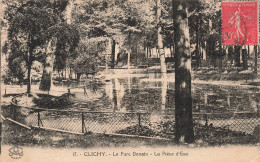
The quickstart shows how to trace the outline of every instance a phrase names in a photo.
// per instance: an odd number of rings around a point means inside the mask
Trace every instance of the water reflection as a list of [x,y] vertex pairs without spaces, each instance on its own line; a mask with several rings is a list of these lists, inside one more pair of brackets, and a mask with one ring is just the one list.
[[125,107],[122,107],[121,105],[122,101],[125,91],[125,89],[123,83],[119,82],[118,78],[114,78],[116,79],[113,79],[114,85],[114,91],[113,89],[114,99],[115,105],[114,107],[116,111],[125,111]]
[[105,83],[105,89],[104,87],[107,96],[108,96],[110,100],[113,100],[113,83],[110,81]]
[[161,81],[147,81],[143,82],[142,79],[147,79],[147,77],[150,79],[158,79],[160,76],[160,74],[154,73],[144,76],[142,75],[138,77],[137,76],[133,77],[130,75],[120,78],[114,78],[110,81],[106,83],[104,88],[107,95],[111,101],[115,111],[150,111],[154,109],[154,105],[158,111],[163,111],[166,109],[167,101],[167,90],[169,85],[167,80]]
[[[124,111],[122,112],[133,111],[158,112],[158,113],[165,112],[174,112],[174,74],[168,74],[168,77],[163,80],[159,77],[161,77],[160,73],[149,73],[141,76],[133,75],[124,76],[121,78],[114,78],[110,80],[112,81],[106,83],[104,88],[107,96],[108,96],[114,108],[114,111]],[[221,113],[226,112],[236,112],[247,111],[256,112],[258,109],[257,105],[257,101],[260,96],[259,90],[256,86],[251,88],[238,86],[222,86],[206,84],[192,84],[192,89],[193,105],[194,111],[203,112],[217,112]]]
[[126,78],[128,78],[128,90],[130,94],[131,92],[131,79],[130,75]]

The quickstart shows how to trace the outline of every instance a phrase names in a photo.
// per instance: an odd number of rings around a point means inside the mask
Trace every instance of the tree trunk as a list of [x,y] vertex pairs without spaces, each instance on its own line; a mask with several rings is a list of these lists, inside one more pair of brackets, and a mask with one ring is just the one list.
[[139,65],[138,64],[138,46],[137,41],[136,39],[135,46],[135,66]]
[[[3,101],[1,100],[2,90],[1,92],[2,84],[2,62],[1,64],[2,58],[2,43],[1,45],[2,37],[2,24],[0,24],[0,101]],[[2,107],[0,103],[0,154],[2,153],[1,149],[2,151],[1,143],[2,145]],[[0,23],[2,23],[1,20]]]
[[162,33],[162,28],[160,22],[161,24],[160,18],[161,20],[161,4],[160,0],[157,0],[157,26],[158,46],[160,58],[160,62],[161,68],[162,78],[166,78],[167,77],[166,72],[168,71],[166,71],[165,54],[163,45],[163,41],[161,31]]
[[27,93],[30,94],[31,92],[31,73],[32,59],[32,47],[29,47],[29,56],[27,66]]
[[248,62],[247,53],[247,49],[242,49],[242,54],[243,66],[243,70],[247,70],[248,68]]
[[145,55],[147,59],[149,54],[148,51],[148,46],[146,46],[145,51]]
[[228,46],[228,57],[230,61],[230,64],[233,65],[234,59],[234,50],[233,46]]
[[128,76],[128,91],[130,95],[131,93],[131,78],[129,74]]
[[205,41],[203,46],[201,47],[203,48],[202,51],[203,51],[202,54],[202,59],[205,60],[206,60],[207,55],[206,50],[207,46],[207,42]]
[[247,58],[251,57],[250,56],[250,46],[248,44],[248,53]]
[[258,72],[258,68],[257,70],[258,62],[258,56],[257,45],[254,46],[255,59],[254,72],[256,75]]
[[30,94],[31,92],[31,66],[28,66],[27,69],[27,93]]
[[165,81],[162,81],[162,85],[161,90],[162,88],[161,93],[161,98],[162,96],[161,101],[162,99],[161,106],[161,110],[165,110],[166,106],[167,91],[167,83],[169,82]]
[[115,63],[115,47],[116,43],[115,40],[112,40],[112,45],[111,58],[111,69],[114,69]]
[[72,79],[72,71],[71,64],[69,64],[69,79]]
[[199,22],[199,18],[197,18],[196,23],[196,48],[195,46],[196,52],[196,68],[198,68],[200,63],[200,59],[199,44],[199,25],[200,27]]
[[219,50],[220,48],[219,53],[220,51],[219,55],[220,55],[218,58],[218,68],[219,72],[222,72],[223,68],[222,66],[222,62],[224,57],[223,56],[224,54],[222,53],[224,53],[222,44],[221,43],[220,41],[219,46]]
[[54,53],[48,53],[46,59],[45,65],[44,66],[43,73],[39,89],[43,91],[50,91],[52,86],[53,86],[52,82],[52,78],[53,66],[55,57]]
[[106,66],[105,64],[106,69],[106,73],[108,73],[108,66],[109,62],[108,58],[108,54],[106,52],[105,56]]
[[149,55],[150,57],[149,58],[153,57],[152,56],[151,46],[150,48],[149,46]]
[[190,50],[189,29],[188,22],[187,5],[185,1],[177,0],[172,0],[174,15],[173,20],[175,29],[174,33],[175,51],[176,58],[175,69],[175,121],[176,119],[175,125],[176,131],[175,138],[176,142],[181,143],[190,143],[194,142],[193,120],[192,117],[192,108],[191,85],[191,55]]
[[146,58],[149,58],[149,47],[147,45],[146,50]]
[[68,79],[67,78],[66,66],[64,69],[64,74],[65,72],[64,77],[65,75],[64,79]]
[[235,65],[236,67],[240,67],[241,66],[240,61],[240,52],[242,47],[238,45],[236,45],[235,48],[234,57]]
[[130,55],[131,51],[131,33],[130,31],[128,36],[129,42],[129,48],[128,53],[127,66],[129,70],[130,68],[130,61],[131,53]]
[[80,78],[82,74],[83,73],[78,73],[76,74],[77,80],[80,80]]
[[49,40],[46,50],[46,59],[44,64],[42,65],[44,66],[42,78],[41,80],[39,89],[43,91],[50,91],[52,86],[53,86],[52,80],[52,76],[53,68],[55,57],[54,53],[56,49],[56,40],[51,40],[50,42]]

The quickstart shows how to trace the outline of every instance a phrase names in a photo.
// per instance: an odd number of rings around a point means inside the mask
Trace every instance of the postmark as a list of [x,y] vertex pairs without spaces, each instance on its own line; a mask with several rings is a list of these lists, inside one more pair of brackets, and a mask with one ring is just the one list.
[[257,14],[258,12],[258,2],[256,1],[234,1],[232,2],[222,2],[222,44],[225,45],[256,45],[258,42],[258,18]]

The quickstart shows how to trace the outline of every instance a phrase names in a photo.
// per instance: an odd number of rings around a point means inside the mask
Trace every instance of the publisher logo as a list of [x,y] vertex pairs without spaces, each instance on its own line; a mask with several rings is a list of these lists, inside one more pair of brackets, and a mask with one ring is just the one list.
[[23,148],[22,148],[18,146],[15,146],[9,149],[9,156],[13,159],[20,159],[23,155]]

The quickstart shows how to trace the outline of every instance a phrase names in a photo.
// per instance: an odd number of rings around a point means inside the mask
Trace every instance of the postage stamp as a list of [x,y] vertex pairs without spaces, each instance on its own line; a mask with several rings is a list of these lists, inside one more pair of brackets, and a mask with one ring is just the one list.
[[223,45],[256,45],[258,42],[258,2],[256,1],[234,1],[230,2],[222,2],[222,41]]

